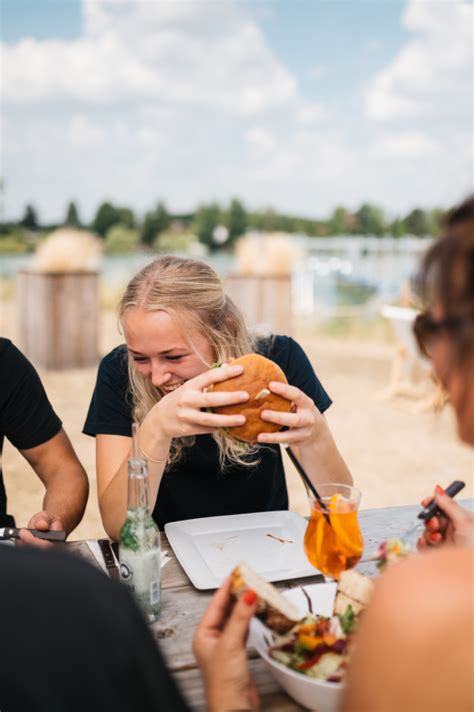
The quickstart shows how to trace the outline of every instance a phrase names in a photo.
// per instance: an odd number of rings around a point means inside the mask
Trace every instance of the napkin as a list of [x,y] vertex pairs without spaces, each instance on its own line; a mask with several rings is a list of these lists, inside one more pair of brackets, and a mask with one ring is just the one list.
[[[101,568],[104,572],[108,574],[107,568],[100,549],[98,542],[95,540],[87,540],[86,542],[90,550],[99,564]],[[163,568],[171,559],[167,551],[160,551],[160,560],[161,568]],[[119,562],[114,551],[113,553],[114,557],[117,567],[120,568]]]

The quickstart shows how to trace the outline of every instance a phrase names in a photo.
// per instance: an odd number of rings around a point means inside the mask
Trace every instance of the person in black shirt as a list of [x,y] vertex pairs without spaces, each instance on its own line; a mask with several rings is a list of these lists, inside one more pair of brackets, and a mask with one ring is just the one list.
[[2,651],[0,670],[0,709],[4,712],[101,712],[108,710],[119,712],[186,712],[188,708],[165,665],[143,617],[135,604],[127,587],[114,583],[99,571],[71,555],[38,551],[26,547],[21,549],[0,546],[0,636]]
[[[116,539],[125,517],[127,497],[127,464],[131,443],[131,426],[134,419],[140,423],[140,446],[150,468],[150,498],[154,506],[153,516],[161,528],[169,521],[207,516],[288,509],[288,498],[279,444],[290,443],[296,450],[306,471],[314,481],[334,481],[351,484],[352,478],[334,442],[323,413],[332,404],[301,347],[289,337],[279,336],[257,340],[250,337],[239,311],[223,291],[220,279],[208,265],[194,260],[169,256],[159,258],[145,268],[130,282],[122,299],[119,312],[127,344],[115,349],[103,359],[84,429],[84,433],[96,436],[97,469],[99,504],[104,526],[111,538]],[[212,384],[238,374],[243,368],[230,364],[217,369],[210,366],[253,351],[268,356],[283,368],[289,384],[270,384],[270,389],[293,402],[296,412],[288,413],[263,412],[264,419],[286,426],[285,432],[259,435],[258,444],[243,452],[241,443],[227,435],[223,429],[242,424],[244,416],[227,416],[208,412],[212,406],[246,402],[247,392],[213,393],[207,391]]]
[[[21,352],[8,339],[0,338],[0,458],[5,437],[19,450],[45,485],[46,490],[42,510],[32,516],[26,526],[43,530],[61,530],[72,531],[82,518],[88,497],[88,483],[87,476],[75,453],[58,417],[51,406],[36,370]],[[0,460],[0,527],[15,525],[13,517],[7,514],[7,501]],[[32,536],[30,532],[22,531],[21,536],[24,542],[44,546],[49,544]]]

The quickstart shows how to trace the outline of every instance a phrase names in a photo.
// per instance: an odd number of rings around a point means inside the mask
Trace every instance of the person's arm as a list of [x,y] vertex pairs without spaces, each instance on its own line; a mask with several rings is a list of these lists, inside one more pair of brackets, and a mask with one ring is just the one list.
[[338,450],[331,432],[324,416],[320,413],[313,400],[298,388],[282,383],[272,382],[268,385],[271,391],[293,402],[296,411],[290,413],[271,411],[262,411],[262,419],[282,425],[289,429],[275,433],[259,435],[258,441],[262,443],[270,443],[289,444],[298,456],[305,471],[314,483],[323,482],[334,482],[352,485],[353,481],[349,470]]
[[[128,490],[128,460],[131,454],[132,441],[130,437],[116,435],[98,434],[96,438],[96,456],[98,499],[100,511],[104,528],[111,539],[118,540],[121,527],[126,517]],[[153,417],[150,412],[139,429],[139,440],[143,455],[161,461],[157,463],[148,458],[149,488],[149,504],[151,511],[156,501],[161,480],[165,468],[171,442],[171,439],[166,437],[160,438],[157,429],[153,427]]]
[[302,442],[295,450],[300,456],[301,463],[308,475],[315,484],[319,482],[334,482],[351,485],[353,484],[353,478],[337,447],[325,417],[321,415],[321,423],[313,438]]
[[[219,428],[241,425],[245,422],[245,417],[240,415],[221,415],[208,412],[209,408],[243,402],[248,399],[248,392],[206,392],[206,388],[215,383],[238,375],[243,371],[241,366],[227,365],[217,369],[212,369],[188,381],[178,389],[161,398],[146,415],[139,429],[139,442],[142,455],[148,459],[149,479],[149,505],[152,510],[156,501],[161,480],[166,464],[172,439],[201,434],[211,434]],[[99,506],[105,530],[111,538],[117,540],[126,515],[127,497],[127,463],[131,448],[131,438],[117,435],[96,434],[97,473]]]
[[258,600],[254,591],[248,590],[239,601],[235,602],[230,592],[230,577],[213,596],[196,630],[193,641],[193,651],[202,674],[206,692],[209,712],[231,712],[255,710],[260,709],[258,692],[250,673],[246,645],[250,622],[257,609]]
[[[39,477],[45,486],[46,490],[43,501],[43,510],[33,515],[28,522],[28,527],[44,530],[65,530],[68,534],[77,526],[82,518],[87,502],[89,490],[89,485],[86,473],[77,457],[66,433],[61,429],[54,437],[38,446],[20,451]],[[24,542],[39,545],[45,544],[26,532],[22,532],[21,537]]]
[[473,710],[474,698],[472,667],[472,633],[474,621],[472,565],[474,550],[447,549],[412,557],[386,571],[377,582],[371,602],[361,617],[360,629],[356,633],[353,652],[348,669],[347,683],[341,712],[397,712],[401,710],[449,712],[453,710]]

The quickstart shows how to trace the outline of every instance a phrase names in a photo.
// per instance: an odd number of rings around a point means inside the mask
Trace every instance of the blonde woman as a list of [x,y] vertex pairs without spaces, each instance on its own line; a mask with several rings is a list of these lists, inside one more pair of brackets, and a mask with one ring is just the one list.
[[[220,279],[206,263],[167,255],[157,259],[138,273],[129,284],[119,306],[119,316],[126,342],[109,353],[100,364],[97,382],[84,429],[85,433],[96,437],[96,449],[99,505],[104,526],[110,537],[116,540],[126,515],[127,493],[127,462],[131,446],[131,424],[134,419],[140,423],[140,447],[149,464],[150,494],[154,519],[161,528],[169,521],[207,516],[288,509],[288,498],[279,444],[289,442],[297,449],[303,465],[314,481],[352,482],[351,476],[334,442],[322,413],[332,404],[301,347],[289,337],[279,336],[257,340],[249,335],[239,310],[224,293]],[[239,442],[225,435],[222,429],[242,424],[246,417],[219,415],[206,410],[218,405],[243,403],[249,398],[246,392],[215,393],[205,392],[210,385],[241,373],[242,367],[229,365],[214,369],[212,365],[253,351],[260,353],[277,362],[286,374],[288,384],[271,384],[270,389],[295,403],[295,412],[282,414],[268,411],[262,417],[288,428],[285,432],[260,435],[258,444],[244,450]]]

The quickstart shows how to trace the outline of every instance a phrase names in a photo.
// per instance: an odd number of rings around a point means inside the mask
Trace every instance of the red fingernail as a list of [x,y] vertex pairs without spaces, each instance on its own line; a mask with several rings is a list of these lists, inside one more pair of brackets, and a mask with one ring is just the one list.
[[437,542],[441,540],[441,534],[438,532],[432,532],[434,533],[430,533],[429,536],[430,541],[435,542]]
[[255,591],[251,589],[248,589],[245,593],[243,597],[243,599],[246,604],[250,606],[254,604],[257,598],[257,595]]
[[436,529],[436,523],[434,519],[432,518],[426,522],[426,526],[429,530],[433,530]]
[[435,489],[436,493],[440,495],[444,495],[445,494],[445,490],[439,485],[436,485]]

